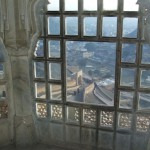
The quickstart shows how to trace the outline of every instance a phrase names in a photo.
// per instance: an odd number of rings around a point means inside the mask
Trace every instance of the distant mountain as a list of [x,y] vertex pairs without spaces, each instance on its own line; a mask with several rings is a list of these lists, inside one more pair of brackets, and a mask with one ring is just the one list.
[[131,38],[137,38],[137,30],[135,30],[130,33],[125,35],[124,37]]

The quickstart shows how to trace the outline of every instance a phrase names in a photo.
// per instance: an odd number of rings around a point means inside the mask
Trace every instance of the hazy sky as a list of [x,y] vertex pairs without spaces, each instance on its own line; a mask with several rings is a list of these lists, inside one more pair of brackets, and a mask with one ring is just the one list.
[[[124,0],[124,11],[137,11],[138,9],[138,5],[136,4],[137,0]],[[103,0],[103,9],[106,10],[116,10],[117,6],[117,0]],[[97,0],[83,0],[84,4],[84,9],[87,10],[96,10],[97,6]],[[66,3],[65,8],[67,10],[77,10],[78,6],[78,0],[65,0]],[[55,11],[59,10],[59,0],[49,0],[51,4],[48,5],[48,9],[52,11],[57,10]]]

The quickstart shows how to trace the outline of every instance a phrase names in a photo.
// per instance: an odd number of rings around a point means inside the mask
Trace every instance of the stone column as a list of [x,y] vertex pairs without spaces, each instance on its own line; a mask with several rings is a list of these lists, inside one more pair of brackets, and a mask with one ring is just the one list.
[[11,56],[12,71],[13,89],[14,98],[15,108],[15,129],[16,145],[22,145],[20,146],[27,145],[32,145],[34,142],[35,144],[35,132],[34,123],[33,119],[32,112],[33,105],[31,97],[30,80],[29,71],[29,67],[28,56]]

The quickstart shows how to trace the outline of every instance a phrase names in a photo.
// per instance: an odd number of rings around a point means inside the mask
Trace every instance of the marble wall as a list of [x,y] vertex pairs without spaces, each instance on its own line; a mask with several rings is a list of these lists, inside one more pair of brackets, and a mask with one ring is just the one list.
[[34,120],[33,105],[34,105],[32,96],[31,73],[32,57],[35,45],[37,38],[41,33],[41,27],[43,22],[41,22],[41,13],[44,8],[47,1],[45,0],[0,0],[0,52],[6,54],[0,56],[0,61],[3,61],[5,65],[6,71],[5,77],[7,86],[8,110],[8,116],[5,120],[1,119],[0,122],[0,130],[1,134],[0,139],[0,146],[9,143],[14,143],[17,145],[30,145],[36,142],[35,124]]

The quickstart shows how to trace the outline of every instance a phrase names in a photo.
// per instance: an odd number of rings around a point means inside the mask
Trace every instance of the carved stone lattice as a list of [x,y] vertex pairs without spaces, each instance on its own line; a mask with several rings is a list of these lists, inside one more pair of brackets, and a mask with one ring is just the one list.
[[36,44],[35,51],[34,52],[34,56],[37,57],[44,57],[44,45],[43,40],[38,40]]
[[[3,79],[4,79],[4,65],[0,63],[0,80]],[[0,54],[1,56],[1,51]]]
[[90,109],[84,109],[83,112],[83,122],[86,124],[92,124],[93,125],[94,124],[95,126],[96,122],[96,110]]
[[8,106],[6,102],[1,102],[0,105],[0,119],[8,118]]
[[131,128],[131,119],[132,115],[128,113],[120,113],[118,118],[119,120],[118,119],[118,124],[119,128],[127,128],[127,129]]
[[105,111],[101,111],[100,125],[103,126],[112,127],[113,125],[113,121],[114,113],[113,112]]
[[62,106],[60,105],[52,105],[51,108],[51,118],[55,120],[62,120],[62,115],[63,117],[62,112]]
[[67,120],[70,122],[77,122],[75,123],[79,122],[79,116],[80,118],[79,113],[79,108],[73,107],[68,107],[67,112]]
[[79,109],[77,108],[75,108],[75,112],[74,117],[76,122],[79,122]]
[[136,129],[137,131],[142,132],[147,132],[149,128],[150,124],[150,116],[144,115],[137,115]]
[[47,116],[47,105],[43,103],[37,103],[36,106],[36,111],[37,117],[42,118],[46,118]]

